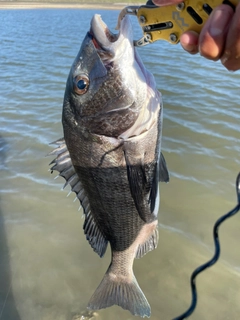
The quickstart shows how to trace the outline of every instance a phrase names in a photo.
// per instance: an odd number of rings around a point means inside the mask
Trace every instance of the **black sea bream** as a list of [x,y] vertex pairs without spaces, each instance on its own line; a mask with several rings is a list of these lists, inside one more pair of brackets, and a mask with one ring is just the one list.
[[62,119],[64,138],[57,141],[58,146],[51,154],[57,155],[52,170],[57,170],[76,193],[83,207],[85,219],[83,228],[87,239],[94,251],[102,258],[109,242],[111,248],[112,258],[110,265],[102,281],[89,301],[88,308],[94,310],[118,305],[136,315],[149,317],[151,312],[149,304],[138,284],[132,269],[134,259],[139,258],[156,247],[158,242],[157,218],[159,207],[159,181],[168,181],[168,174],[165,161],[161,153],[162,107],[160,94],[157,90],[154,78],[145,68],[133,44],[131,23],[128,16],[123,18],[118,35],[111,33],[98,14],[93,16],[90,29],[73,64],[67,81],[64,99]]

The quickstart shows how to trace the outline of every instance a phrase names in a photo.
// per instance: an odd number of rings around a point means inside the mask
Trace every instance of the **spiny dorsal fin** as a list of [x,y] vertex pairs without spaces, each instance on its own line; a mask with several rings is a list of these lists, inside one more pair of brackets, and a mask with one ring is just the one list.
[[76,193],[76,195],[80,202],[83,208],[85,216],[85,220],[83,228],[85,233],[86,237],[94,251],[98,253],[101,258],[106,250],[108,242],[104,237],[95,222],[92,214],[89,201],[81,182],[75,170],[71,160],[70,155],[65,142],[64,137],[52,143],[57,145],[58,147],[48,154],[57,156],[49,165],[54,165],[50,168],[51,172],[58,171],[60,176],[62,176],[66,181],[63,188],[64,188],[69,184],[71,188],[71,191]]

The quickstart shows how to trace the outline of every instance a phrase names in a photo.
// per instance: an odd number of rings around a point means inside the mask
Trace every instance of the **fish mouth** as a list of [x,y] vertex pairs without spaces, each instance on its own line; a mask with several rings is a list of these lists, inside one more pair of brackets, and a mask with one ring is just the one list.
[[92,19],[91,23],[90,34],[91,34],[93,43],[103,63],[106,67],[112,64],[112,62],[118,59],[127,51],[128,53],[132,52],[134,57],[135,62],[137,63],[146,82],[149,87],[155,86],[155,81],[152,76],[145,67],[134,45],[133,36],[133,30],[130,18],[127,14],[124,18],[123,18],[117,28],[120,31],[116,34],[110,31],[105,22],[104,22],[99,14],[95,14]]
[[99,14],[95,14],[92,19],[91,23],[90,34],[92,35],[93,39],[93,43],[96,49],[100,51],[102,50],[105,51],[110,51],[113,53],[115,52],[116,48],[122,40],[127,38],[133,46],[132,32],[132,28],[131,24],[130,19],[128,16],[124,17],[121,23],[118,33],[113,33],[108,27]]

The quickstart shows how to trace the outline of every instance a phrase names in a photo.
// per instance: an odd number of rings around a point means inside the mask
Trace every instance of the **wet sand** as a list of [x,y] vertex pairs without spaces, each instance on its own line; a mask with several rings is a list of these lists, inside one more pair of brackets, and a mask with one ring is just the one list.
[[60,8],[87,9],[96,9],[94,8],[100,9],[117,10],[121,9],[125,6],[129,4],[127,3],[94,3],[90,4],[86,3],[87,4],[72,2],[26,2],[4,1],[0,1],[0,9],[31,9],[56,8]]

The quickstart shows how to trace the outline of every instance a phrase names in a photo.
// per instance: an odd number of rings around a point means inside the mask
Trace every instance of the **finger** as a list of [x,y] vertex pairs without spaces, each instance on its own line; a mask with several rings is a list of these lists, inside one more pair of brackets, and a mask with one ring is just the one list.
[[183,33],[181,37],[180,38],[180,42],[184,50],[192,54],[194,54],[198,53],[198,44],[199,34],[193,31],[190,31]]
[[209,18],[205,24],[200,34],[199,39],[199,50],[201,55],[208,59],[215,60],[219,59],[223,51],[225,45],[225,41],[227,34],[229,25],[234,13],[232,8],[228,5],[223,4],[215,8],[212,12]]
[[239,70],[240,68],[240,5],[238,5],[235,12],[234,16],[228,30],[227,40],[226,41],[224,53],[221,59],[222,64],[229,70],[234,71]]
[[160,6],[172,5],[182,2],[182,0],[152,0],[152,1],[155,5]]

